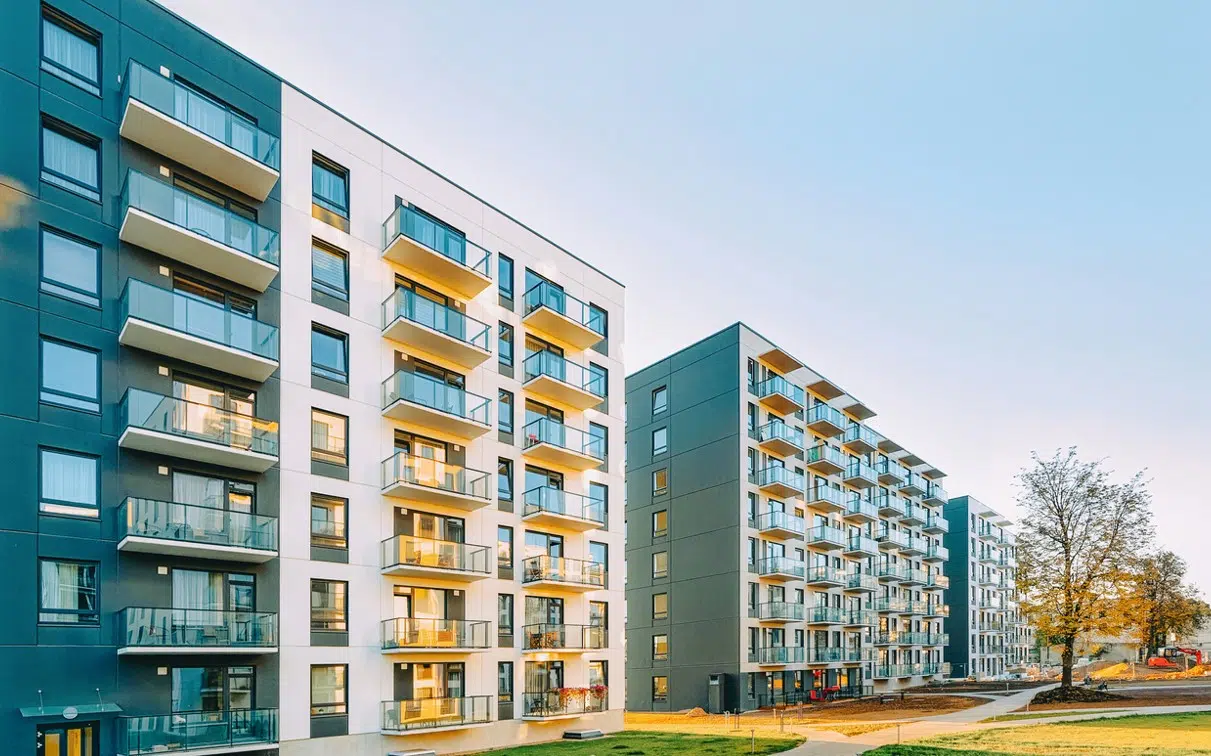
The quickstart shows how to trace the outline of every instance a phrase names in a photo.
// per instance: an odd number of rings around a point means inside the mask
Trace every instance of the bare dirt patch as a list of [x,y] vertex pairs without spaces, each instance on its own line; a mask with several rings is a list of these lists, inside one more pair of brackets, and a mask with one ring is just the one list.
[[960,681],[940,683],[933,683],[908,689],[911,692],[968,693],[987,693],[991,694],[1022,691],[1031,689],[1046,685],[1051,681],[1043,680],[1014,680],[997,682],[993,681],[982,682],[968,681]]
[[1059,701],[1049,700],[1045,702],[1038,701],[1043,695],[1037,696],[1029,707],[1029,711],[1041,711],[1079,709],[1135,707],[1211,705],[1211,687],[1184,687],[1180,686],[1166,687],[1157,686],[1145,688],[1130,688],[1118,690],[1112,687],[1106,692],[1076,688],[1072,691],[1088,691],[1077,695],[1086,696],[1090,694],[1106,695],[1113,696],[1109,698],[1082,698],[1078,700]]

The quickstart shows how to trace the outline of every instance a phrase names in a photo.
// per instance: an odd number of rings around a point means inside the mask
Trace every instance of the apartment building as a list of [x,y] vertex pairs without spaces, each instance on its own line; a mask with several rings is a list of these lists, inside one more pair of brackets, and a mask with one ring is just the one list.
[[620,729],[622,722],[623,285],[149,0],[18,0],[7,4],[0,39],[0,261],[0,340],[11,361],[0,396],[0,448],[11,501],[0,516],[0,561],[9,577],[8,614],[0,638],[0,740],[14,753],[101,756],[159,753],[382,753],[423,748],[456,752],[557,738],[567,729]]
[[824,375],[740,322],[627,376],[627,709],[678,710],[698,706],[714,711],[746,709],[778,703],[862,695],[909,686],[944,677],[946,559],[943,472],[869,424],[876,412]]
[[950,526],[944,540],[950,554],[944,570],[950,581],[946,596],[951,609],[949,643],[944,654],[954,676],[985,679],[1020,670],[1037,659],[1034,633],[1019,609],[1016,585],[1016,546],[1011,520],[971,496],[960,496],[949,500],[943,509]]

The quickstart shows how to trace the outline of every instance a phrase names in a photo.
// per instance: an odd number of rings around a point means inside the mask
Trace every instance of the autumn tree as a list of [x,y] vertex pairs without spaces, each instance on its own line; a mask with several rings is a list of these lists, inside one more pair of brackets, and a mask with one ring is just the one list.
[[1194,634],[1208,619],[1208,606],[1199,596],[1197,589],[1184,582],[1187,566],[1183,559],[1170,551],[1160,551],[1141,560],[1136,575],[1133,593],[1136,635],[1148,656],[1155,655],[1160,647],[1167,645],[1167,639],[1172,635],[1179,639]]
[[1018,501],[1021,513],[1018,540],[1018,584],[1022,596],[1021,607],[1040,635],[1055,640],[1062,648],[1062,690],[1071,688],[1075,646],[1082,635],[1117,635],[1132,626],[1129,608],[1138,553],[1144,553],[1151,539],[1150,497],[1142,472],[1123,482],[1115,482],[1101,461],[1081,461],[1074,447],[1045,459],[1032,452],[1032,464],[1017,475]]

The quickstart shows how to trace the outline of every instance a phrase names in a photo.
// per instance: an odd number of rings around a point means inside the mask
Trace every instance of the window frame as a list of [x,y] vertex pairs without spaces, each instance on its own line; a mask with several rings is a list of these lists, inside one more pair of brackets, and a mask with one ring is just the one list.
[[[101,245],[45,224],[39,224],[39,290],[43,293],[100,310],[102,251]],[[93,250],[95,254],[95,272],[94,279],[96,292],[89,292],[79,289],[72,285],[48,277],[46,271],[46,254],[45,237],[47,233],[65,240]]]
[[[349,417],[313,406],[311,412],[312,431],[311,436],[311,461],[347,468],[349,464]],[[325,459],[321,456],[333,454],[333,453],[325,449],[319,451],[314,445],[315,436],[314,431],[315,413],[340,419],[344,422],[344,438],[343,461],[338,462],[331,459]],[[320,454],[321,458],[316,458],[317,450]]]
[[[39,33],[39,54],[40,70],[50,74],[96,97],[101,97],[100,80],[103,72],[102,35],[97,31],[62,12],[58,9],[44,3],[41,7]],[[44,25],[48,23],[86,42],[91,43],[95,50],[97,79],[89,80],[82,74],[69,68],[47,56]]]
[[[514,460],[502,457],[498,459],[497,482],[497,497],[498,501],[504,501],[513,502],[515,499],[514,482]],[[507,496],[501,496],[501,481],[502,477],[508,481]],[[507,468],[507,473],[502,471],[502,467]]]
[[[309,696],[310,714],[311,718],[342,716],[348,716],[349,696],[348,664],[312,664],[309,668]],[[344,693],[340,702],[316,704],[315,671],[317,669],[342,669],[341,680]],[[335,710],[317,713],[316,708],[331,708]]]
[[[516,626],[516,605],[514,593],[498,593],[497,612],[497,618],[498,636],[513,636]],[[501,619],[505,614],[503,604],[508,603],[508,624],[502,624]]]
[[[668,533],[668,509],[662,509],[652,513],[652,538],[658,538],[667,537]],[[658,520],[663,514],[663,527],[658,527]]]
[[[588,362],[587,367],[587,372],[589,376],[589,386],[591,392],[603,398],[608,398],[609,371],[605,367],[592,362]],[[593,391],[593,388],[599,386],[600,388],[600,395]]]
[[[669,567],[669,561],[668,550],[653,552],[652,557],[652,579],[664,579],[668,577]],[[657,557],[663,556],[664,565],[663,569],[658,568],[657,563]]]
[[[668,602],[668,592],[652,593],[652,621],[659,621],[667,620],[669,615]],[[658,610],[656,604],[657,597],[663,597],[664,605],[663,611]]]
[[[310,631],[315,632],[349,632],[349,585],[348,581],[311,577],[310,582]],[[317,626],[316,609],[316,587],[318,583],[327,586],[343,586],[343,605],[340,609],[341,617],[336,620],[318,620],[322,624],[330,624],[337,621],[341,626],[337,627],[325,626]],[[336,594],[328,593],[330,598]]]
[[[668,675],[653,675],[651,693],[653,702],[668,702]],[[658,681],[663,681],[663,693],[658,693]]]
[[[100,586],[98,582],[99,562],[83,560],[52,557],[39,557],[37,575],[37,624],[41,626],[80,627],[100,627]],[[57,565],[66,564],[90,568],[92,572],[94,610],[49,608],[43,607],[43,566],[46,562]],[[44,614],[57,615],[68,615],[85,618],[91,616],[91,620],[84,620],[76,622],[68,622],[42,618]],[[77,596],[81,586],[76,584]]]
[[515,402],[513,393],[502,388],[498,390],[498,401],[497,424],[499,432],[511,434],[515,432]]
[[[100,519],[101,497],[101,458],[97,455],[54,447],[40,447],[38,449],[38,483],[39,515],[69,517],[92,521]],[[94,463],[94,485],[93,492],[97,503],[92,507],[80,503],[63,500],[51,500],[44,496],[43,487],[44,453],[90,460]],[[55,511],[47,507],[61,507],[67,510],[73,509],[78,511]]]
[[[342,544],[338,545],[331,543],[316,543],[317,534],[314,529],[315,520],[313,516],[309,518],[310,522],[309,531],[311,547],[348,550],[349,506],[348,499],[327,494],[312,492],[310,496],[310,507],[314,508],[318,499],[323,503],[330,503],[339,506],[343,513],[343,532],[339,539]],[[330,538],[334,541],[338,539],[334,536],[319,535],[320,538]]]
[[[332,245],[312,237],[312,261],[311,272],[312,291],[345,302],[350,302],[349,281],[349,257],[348,253]],[[315,252],[317,248],[321,251],[335,257],[339,257],[342,261],[343,283],[343,290],[337,290],[330,284],[315,277]]]
[[[652,634],[652,661],[668,661],[669,657],[669,642],[667,633]],[[660,639],[663,639],[663,653],[659,649],[661,643]]]
[[[322,209],[346,220],[350,220],[351,192],[351,175],[349,169],[322,155],[313,151],[312,156],[313,173],[312,178],[312,204]],[[345,207],[339,208],[326,199],[317,195],[315,189],[314,169],[316,166],[343,178],[345,193]]]
[[[511,368],[515,366],[515,351],[516,347],[515,330],[512,325],[502,321],[498,321],[498,364],[503,367],[507,367]],[[505,345],[507,345],[507,354]]]
[[[668,467],[662,467],[653,471],[652,478],[652,492],[653,496],[664,495],[668,493],[669,485]],[[663,486],[658,482],[663,478]]]
[[[311,327],[312,338],[311,345],[311,375],[345,385],[349,385],[349,335],[319,323],[312,322]],[[344,368],[343,375],[337,370],[328,366],[317,364],[314,338],[317,332],[322,336],[328,337],[340,342],[343,356]]]
[[[655,456],[668,453],[668,430],[667,426],[663,426],[652,430],[652,455]],[[658,448],[657,444],[658,434],[663,437],[663,440]]]
[[[97,415],[101,415],[101,380],[102,358],[100,350],[44,335],[39,335],[39,403],[71,410]],[[96,396],[92,397],[72,394],[47,388],[45,384],[46,376],[46,364],[45,347],[47,343],[53,343],[63,347],[93,354],[96,362],[95,378]],[[44,396],[49,390],[54,395],[58,395],[83,402],[94,404],[96,408],[75,406],[66,403],[49,400]]]
[[[98,204],[101,204],[101,189],[103,185],[101,146],[103,142],[97,137],[71,125],[42,113],[39,136],[39,165],[40,181]],[[96,187],[91,187],[76,179],[46,166],[45,133],[48,129],[60,136],[92,149],[95,155],[97,183]]]
[[[498,279],[497,283],[499,296],[511,300],[515,300],[515,264],[512,258],[506,255],[498,253],[498,272],[497,270]],[[508,275],[506,276],[503,270],[506,266],[508,269]]]
[[[515,530],[512,526],[497,524],[496,553],[497,569],[513,569],[516,555],[515,551],[516,547]],[[507,543],[508,551],[508,557],[507,562],[502,561],[501,546],[502,543]],[[503,531],[507,531],[507,540],[502,540]]]
[[[651,416],[662,414],[668,411],[668,392],[667,385],[663,385],[652,390],[651,396],[652,406]],[[657,405],[657,400],[659,396],[661,400],[659,407]]]

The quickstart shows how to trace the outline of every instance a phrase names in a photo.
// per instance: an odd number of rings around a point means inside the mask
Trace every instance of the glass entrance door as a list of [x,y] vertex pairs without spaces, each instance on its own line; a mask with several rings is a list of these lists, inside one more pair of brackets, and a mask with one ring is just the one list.
[[96,756],[96,722],[57,725],[42,725],[38,727],[39,756]]

